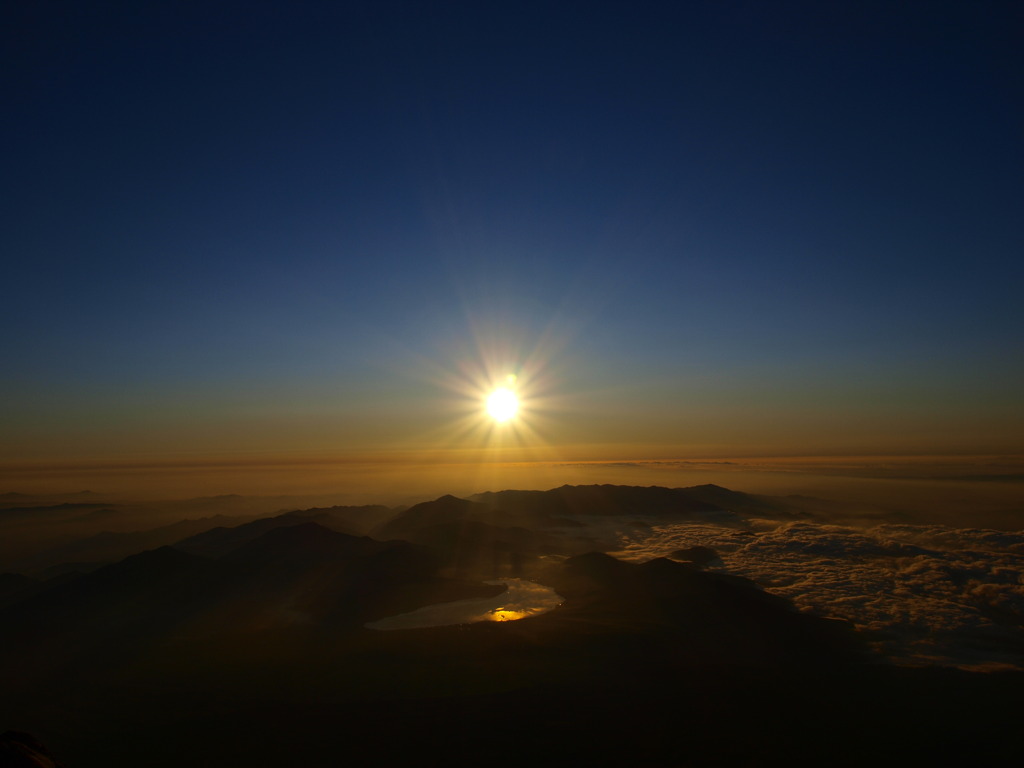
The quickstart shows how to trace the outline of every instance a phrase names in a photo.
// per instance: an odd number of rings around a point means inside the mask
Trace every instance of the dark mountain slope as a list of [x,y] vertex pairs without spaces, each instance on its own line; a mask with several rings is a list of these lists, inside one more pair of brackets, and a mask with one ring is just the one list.
[[[931,765],[954,759],[965,764],[1019,765],[1020,675],[971,675],[940,670],[908,670],[863,663],[860,644],[845,624],[808,617],[746,581],[659,559],[637,566],[594,552],[551,566],[546,578],[566,599],[553,612],[523,621],[377,633],[357,626],[351,596],[368,611],[423,595],[436,584],[421,546],[346,536],[313,523],[270,530],[217,561],[167,549],[146,553],[68,584],[62,594],[102,618],[105,604],[141,598],[131,609],[144,615],[165,600],[209,600],[209,608],[140,642],[139,634],[107,636],[108,657],[82,652],[81,635],[68,623],[33,627],[34,639],[47,639],[46,655],[16,653],[0,641],[0,673],[6,684],[0,719],[35,733],[70,765],[80,768],[138,765],[335,765],[341,756],[356,755],[359,765],[518,765],[525,761],[574,765]],[[47,670],[53,653],[70,648],[73,663]],[[0,612],[0,636],[15,614]]]
[[[472,500],[446,496],[409,507],[373,532],[380,539],[398,538],[430,546],[440,554],[445,564],[461,577],[488,578],[525,575],[534,570],[540,558],[546,555],[572,555],[616,544],[615,535],[608,539],[609,531],[587,530],[586,524],[607,519],[635,517],[639,526],[642,518],[694,519],[732,526],[743,526],[743,519],[735,513],[700,497],[709,494],[703,490],[691,495],[686,489],[596,485],[592,486],[565,486],[547,491],[506,491],[478,494]],[[752,507],[755,503],[744,494],[735,494]]]
[[756,495],[735,491],[713,484],[705,484],[678,489],[690,499],[708,504],[737,513],[746,517],[763,516],[770,516],[782,514],[788,514],[785,504],[780,500],[768,496]]
[[125,633],[161,631],[174,624],[185,615],[206,605],[224,579],[215,563],[168,547],[163,547],[130,557],[89,574],[61,580],[9,608],[3,617],[7,628],[34,631],[46,636],[55,636],[66,633],[82,638],[98,639]]
[[315,508],[293,511],[271,517],[263,518],[232,527],[221,526],[178,541],[173,545],[181,550],[210,557],[220,557],[276,528],[294,526],[312,522],[337,532],[353,535],[362,535],[367,527],[374,522],[391,516],[395,513],[387,507],[375,506]]
[[43,584],[11,583],[11,604],[0,612],[0,652],[31,657],[40,666],[51,669],[99,662],[115,666],[143,654],[154,644],[191,637],[221,638],[218,642],[248,642],[259,633],[283,630],[318,631],[327,627],[356,627],[365,622],[439,601],[493,595],[505,588],[437,578],[437,560],[429,550],[404,542],[384,542],[338,533],[313,523],[274,528],[217,560],[165,547],[141,553],[88,574]]
[[[802,665],[815,661],[853,660],[863,651],[851,627],[844,622],[818,618],[795,611],[786,600],[766,593],[749,580],[729,575],[707,573],[693,566],[661,558],[641,564],[625,563],[605,554],[593,553],[572,558],[550,569],[546,579],[567,601],[556,612],[529,620],[539,625],[588,627],[587,634],[614,635],[642,630],[660,638],[669,664]],[[659,647],[657,643],[636,651],[651,654]]]
[[449,495],[445,495],[437,499],[417,504],[400,513],[389,521],[376,528],[371,534],[376,538],[382,540],[403,538],[409,540],[412,534],[423,527],[457,523],[467,520],[475,520],[486,523],[491,516],[490,511],[486,506],[474,502]]
[[233,551],[221,560],[241,575],[241,583],[255,610],[270,603],[286,604],[306,621],[334,626],[357,626],[367,621],[412,609],[431,602],[495,594],[504,588],[438,578],[439,559],[431,550],[403,541],[380,542],[370,538],[349,536],[310,522],[275,529]]
[[66,563],[86,563],[95,566],[112,563],[141,552],[174,543],[182,539],[230,522],[237,523],[237,519],[219,515],[204,518],[182,521],[150,529],[127,532],[115,532],[105,531],[38,552],[26,557],[14,560],[10,565],[10,569],[35,575]]
[[413,506],[376,530],[374,535],[379,538],[399,538],[431,548],[455,577],[485,580],[508,576],[518,577],[530,570],[539,556],[546,553],[562,553],[565,549],[564,543],[545,531],[560,522],[544,513],[524,508],[510,511],[449,495]]
[[219,526],[180,540],[173,544],[174,548],[197,555],[215,558],[221,557],[277,528],[291,527],[311,522],[324,523],[322,518],[313,520],[290,512],[279,516],[263,518],[232,527]]
[[0,609],[7,605],[18,602],[31,593],[38,590],[42,585],[41,581],[16,573],[0,573]]
[[355,506],[338,505],[329,507],[316,507],[291,511],[286,514],[319,522],[333,529],[358,535],[366,535],[396,515],[402,509],[378,505],[363,505]]
[[476,495],[473,499],[505,515],[527,513],[549,519],[571,519],[581,515],[614,516],[692,517],[727,524],[739,522],[731,510],[705,498],[701,492],[691,494],[689,489],[675,489],[656,486],[643,487],[607,485],[573,486],[568,485],[546,491],[508,491],[492,492]]

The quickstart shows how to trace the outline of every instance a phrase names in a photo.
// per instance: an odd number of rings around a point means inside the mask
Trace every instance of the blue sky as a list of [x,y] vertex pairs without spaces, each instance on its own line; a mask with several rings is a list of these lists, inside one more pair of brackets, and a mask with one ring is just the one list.
[[1013,3],[373,3],[59,4],[25,2],[4,10],[5,193],[3,339],[3,458],[100,457],[137,452],[323,450],[416,445],[444,426],[448,393],[430,371],[459,368],[488,347],[504,350],[500,367],[518,370],[543,357],[549,441],[688,453],[1024,450],[1024,303],[1020,299],[1024,237],[1021,9]]

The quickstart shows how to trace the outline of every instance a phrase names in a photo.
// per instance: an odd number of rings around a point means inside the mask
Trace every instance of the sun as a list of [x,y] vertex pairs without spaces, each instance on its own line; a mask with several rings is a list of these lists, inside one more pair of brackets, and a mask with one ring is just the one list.
[[494,390],[486,399],[486,411],[494,421],[501,423],[511,420],[518,413],[519,402],[515,393],[507,387],[501,387]]

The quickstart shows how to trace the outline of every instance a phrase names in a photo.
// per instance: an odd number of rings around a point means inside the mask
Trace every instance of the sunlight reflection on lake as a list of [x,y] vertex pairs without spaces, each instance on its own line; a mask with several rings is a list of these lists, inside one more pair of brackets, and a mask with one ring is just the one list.
[[477,598],[430,605],[410,612],[396,615],[364,625],[369,629],[380,630],[412,629],[445,626],[486,621],[511,621],[541,614],[551,610],[562,602],[563,598],[548,587],[533,582],[512,578],[486,582],[490,584],[506,584],[507,591],[491,598]]

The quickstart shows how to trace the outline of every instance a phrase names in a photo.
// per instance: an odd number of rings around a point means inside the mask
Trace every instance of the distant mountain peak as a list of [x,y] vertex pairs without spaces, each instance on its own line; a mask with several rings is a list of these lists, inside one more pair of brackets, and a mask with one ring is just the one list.
[[303,523],[272,528],[227,554],[226,558],[231,561],[286,561],[330,560],[374,554],[389,545],[364,537],[359,537],[335,531],[311,520]]
[[465,503],[468,500],[450,494],[446,494],[434,500],[436,502],[444,502],[448,503],[453,502],[461,502]]

